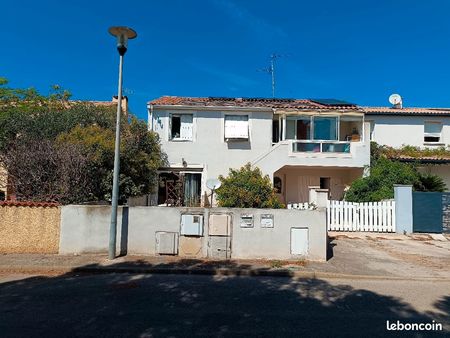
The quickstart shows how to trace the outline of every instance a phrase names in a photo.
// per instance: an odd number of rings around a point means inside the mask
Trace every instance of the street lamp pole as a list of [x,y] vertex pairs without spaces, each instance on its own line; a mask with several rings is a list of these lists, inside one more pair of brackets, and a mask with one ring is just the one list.
[[111,27],[109,30],[110,34],[117,37],[117,47],[119,54],[119,68],[118,91],[118,100],[116,120],[115,149],[113,179],[112,199],[111,203],[112,207],[110,228],[109,245],[109,259],[114,259],[116,255],[117,218],[119,190],[120,157],[120,123],[122,111],[122,94],[123,60],[125,54],[127,50],[127,39],[134,39],[137,35],[135,31],[127,27]]

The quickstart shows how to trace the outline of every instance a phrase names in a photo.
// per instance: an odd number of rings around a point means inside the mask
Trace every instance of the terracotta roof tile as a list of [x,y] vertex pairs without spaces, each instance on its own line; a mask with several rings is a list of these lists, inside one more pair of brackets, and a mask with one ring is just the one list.
[[404,108],[382,107],[362,107],[366,114],[395,115],[445,115],[443,116],[450,115],[450,108],[420,108],[410,107]]
[[60,204],[53,202],[44,202],[24,201],[15,201],[9,200],[11,201],[0,201],[0,207],[7,206],[13,206],[32,207],[56,207],[60,206]]
[[310,99],[289,99],[255,98],[238,98],[204,97],[189,97],[167,96],[163,96],[149,102],[149,104],[157,106],[193,106],[204,107],[208,106],[219,107],[253,107],[287,109],[339,109],[360,110],[355,104],[342,105],[333,105],[320,103]]

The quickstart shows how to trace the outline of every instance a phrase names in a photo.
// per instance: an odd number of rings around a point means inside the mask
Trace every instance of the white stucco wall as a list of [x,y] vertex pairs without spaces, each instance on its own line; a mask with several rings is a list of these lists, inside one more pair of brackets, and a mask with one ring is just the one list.
[[320,177],[325,177],[330,178],[330,199],[335,200],[340,200],[343,196],[345,187],[350,185],[352,181],[362,176],[364,168],[341,168],[337,167],[327,168],[322,167],[306,168],[289,167],[287,166],[275,172],[274,176],[280,177],[282,181],[282,203],[298,203],[309,202],[309,186],[320,186]]
[[372,140],[382,145],[386,145],[397,148],[406,145],[421,147],[432,147],[441,146],[444,144],[432,145],[424,143],[424,123],[427,121],[436,122],[440,122],[443,124],[442,133],[442,141],[447,147],[450,143],[450,117],[428,116],[404,116],[382,115],[372,115],[368,114],[366,117],[366,121],[374,121],[374,130],[372,134]]
[[[430,116],[404,116],[382,115],[372,115],[368,114],[365,121],[374,121],[374,130],[372,134],[372,140],[382,145],[386,145],[397,148],[408,145],[424,148],[435,148],[444,146],[449,148],[450,144],[450,117]],[[424,124],[429,121],[432,122],[442,122],[441,142],[437,144],[424,143]],[[442,177],[447,187],[447,191],[450,191],[450,165],[433,165],[429,164],[420,169],[419,171],[438,175]]]
[[[331,153],[314,154],[310,153],[298,153],[292,154],[290,141],[284,141],[272,147],[272,131],[273,111],[269,109],[226,109],[221,110],[215,109],[207,110],[186,108],[180,109],[165,109],[158,107],[149,110],[149,128],[155,131],[160,135],[163,149],[167,153],[169,162],[171,167],[182,167],[183,158],[187,164],[186,170],[194,168],[202,170],[202,193],[208,190],[205,185],[207,178],[216,178],[220,175],[227,175],[230,168],[238,168],[249,162],[261,168],[264,173],[272,177],[274,172],[286,165],[360,168],[369,165],[370,151],[368,133],[368,127],[366,127],[364,141],[352,143],[351,153],[347,154]],[[224,117],[228,114],[236,114],[249,115],[249,141],[233,141],[225,142],[224,137]],[[193,114],[193,141],[169,141],[169,126],[170,114],[179,114],[188,113]]]
[[[199,240],[201,251],[198,257],[207,257],[207,247],[210,242],[209,227],[209,214],[227,214],[231,216],[231,259],[297,259],[302,258],[325,261],[327,257],[327,237],[326,214],[324,209],[310,210],[214,208],[180,208],[158,207],[119,207],[117,238],[117,252],[142,255],[157,255],[156,248],[156,232],[162,231],[178,233],[179,256],[182,256],[183,240],[191,238]],[[62,207],[59,254],[107,252],[109,241],[109,220],[111,208],[107,206],[70,205]],[[180,235],[181,214],[190,214],[203,215],[204,226],[202,235],[194,237]],[[308,229],[308,247],[306,255],[300,256],[291,254],[291,228],[299,228]],[[250,214],[254,217],[253,228],[242,228],[240,220],[243,214]],[[261,214],[272,214],[274,224],[272,228],[261,227]]]
[[[163,148],[167,155],[171,165],[181,165],[183,157],[189,167],[203,166],[205,174],[210,178],[228,174],[229,168],[238,168],[270,149],[272,140],[272,111],[234,111],[226,112],[222,111],[158,110],[154,109],[153,114],[153,130],[160,134]],[[225,114],[236,114],[249,115],[249,126],[250,134],[249,141],[235,141],[225,142],[224,137],[224,118]],[[193,113],[193,141],[169,141],[169,117],[170,113],[181,113]]]

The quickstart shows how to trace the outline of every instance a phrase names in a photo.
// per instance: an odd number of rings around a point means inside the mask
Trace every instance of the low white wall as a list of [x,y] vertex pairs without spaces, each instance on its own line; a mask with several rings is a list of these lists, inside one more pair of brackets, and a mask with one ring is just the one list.
[[[290,236],[292,227],[309,228],[309,252],[305,258],[312,260],[326,260],[327,244],[326,218],[324,210],[316,210],[312,211],[277,209],[195,208],[147,207],[120,207],[118,215],[117,244],[117,252],[132,254],[155,255],[156,251],[155,239],[157,231],[180,232],[181,214],[186,213],[195,213],[204,215],[204,234],[200,237],[201,251],[200,257],[207,257],[208,225],[209,213],[225,213],[232,215],[231,248],[231,258],[248,259],[289,259],[300,258],[290,254]],[[109,240],[110,206],[86,206],[73,205],[62,207],[61,218],[61,229],[59,253],[64,254],[74,253],[107,252]],[[261,228],[260,220],[261,214],[272,214],[274,218],[274,228]],[[241,214],[252,214],[254,218],[254,226],[250,228],[241,228],[240,223]]]
[[[232,258],[247,259],[291,259],[299,257],[291,255],[290,249],[291,237],[291,228],[308,228],[308,238],[309,244],[308,259],[313,260],[326,260],[327,242],[326,215],[324,210],[314,210],[258,209],[230,209],[233,214],[232,241]],[[254,224],[253,228],[242,228],[240,225],[240,218],[241,214],[252,214],[254,219]],[[274,218],[274,228],[265,228],[260,225],[261,214],[273,214]]]

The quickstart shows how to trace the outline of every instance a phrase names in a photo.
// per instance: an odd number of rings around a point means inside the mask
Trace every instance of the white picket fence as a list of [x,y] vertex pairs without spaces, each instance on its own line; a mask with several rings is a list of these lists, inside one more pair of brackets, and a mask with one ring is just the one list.
[[341,201],[334,201],[332,200],[327,202],[327,222],[328,230],[335,231],[353,231],[376,232],[395,232],[395,201],[370,202],[364,203],[357,203]]

